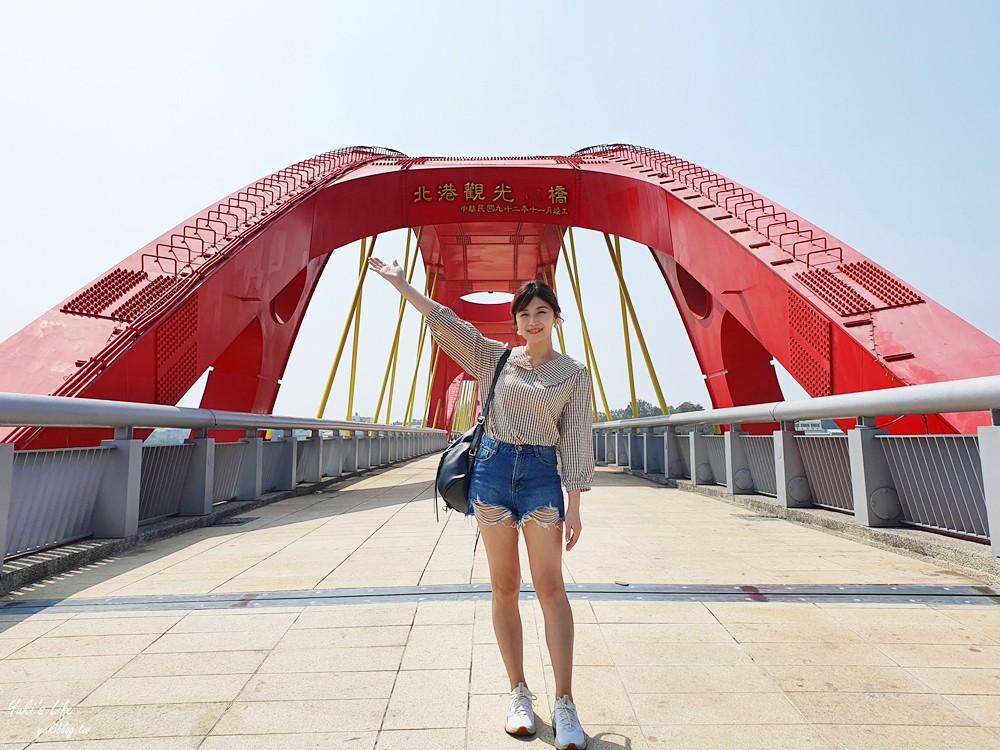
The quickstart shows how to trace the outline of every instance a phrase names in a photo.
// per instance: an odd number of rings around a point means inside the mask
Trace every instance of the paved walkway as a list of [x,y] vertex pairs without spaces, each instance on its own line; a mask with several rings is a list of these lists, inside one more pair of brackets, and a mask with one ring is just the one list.
[[[431,457],[339,485],[335,491],[287,500],[250,512],[258,520],[191,532],[12,593],[0,604],[0,750],[15,750],[59,740],[78,748],[217,749],[300,748],[517,748],[525,742],[503,734],[507,685],[489,620],[487,562],[472,530],[452,514],[436,525],[428,496],[436,459]],[[593,748],[865,748],[1000,748],[1000,605],[967,587],[981,583],[935,565],[780,520],[761,519],[734,505],[600,469],[594,491],[585,495],[584,534],[564,565],[577,621],[575,694]],[[532,747],[551,747],[551,681],[538,604],[524,597],[526,668],[541,725]],[[531,581],[522,544],[523,580]]]

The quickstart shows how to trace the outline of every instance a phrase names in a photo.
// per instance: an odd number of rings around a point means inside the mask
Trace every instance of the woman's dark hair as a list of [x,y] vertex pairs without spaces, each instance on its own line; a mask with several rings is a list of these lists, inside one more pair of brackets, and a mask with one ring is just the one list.
[[538,297],[552,308],[557,320],[562,320],[561,311],[555,292],[547,283],[537,280],[532,280],[523,284],[514,295],[511,304],[511,312],[515,320],[518,313],[526,308],[534,297]]

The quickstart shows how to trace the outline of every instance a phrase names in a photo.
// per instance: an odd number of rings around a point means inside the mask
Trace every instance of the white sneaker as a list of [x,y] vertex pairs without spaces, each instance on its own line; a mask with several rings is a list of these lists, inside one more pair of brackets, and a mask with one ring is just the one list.
[[508,734],[521,736],[536,734],[532,700],[537,698],[531,693],[522,682],[510,693],[510,704],[505,729]]
[[558,750],[584,750],[587,746],[587,739],[578,718],[575,704],[570,700],[568,694],[556,700],[553,713],[552,723],[555,734],[555,745]]

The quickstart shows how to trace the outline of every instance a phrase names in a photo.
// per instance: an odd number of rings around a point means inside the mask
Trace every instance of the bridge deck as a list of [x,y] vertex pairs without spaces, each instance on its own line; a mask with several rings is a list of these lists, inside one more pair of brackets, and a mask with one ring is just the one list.
[[[490,624],[486,557],[461,517],[435,524],[428,496],[436,459],[429,457],[338,485],[336,491],[294,498],[252,511],[253,521],[191,532],[15,592],[0,602],[0,750],[22,749],[32,741],[74,740],[80,748],[454,748],[519,747],[502,732],[507,685]],[[758,518],[739,507],[602,469],[586,500],[584,537],[564,563],[577,621],[575,694],[593,748],[843,748],[1000,747],[1000,605],[974,588],[981,582],[922,561],[785,521]],[[526,667],[540,722],[538,746],[551,746],[551,684],[539,606],[526,593],[523,604]],[[531,582],[522,546],[523,577]]]

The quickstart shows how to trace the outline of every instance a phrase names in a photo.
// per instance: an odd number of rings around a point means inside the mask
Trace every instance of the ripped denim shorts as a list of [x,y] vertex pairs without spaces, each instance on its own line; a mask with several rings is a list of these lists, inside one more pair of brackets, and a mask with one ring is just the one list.
[[564,498],[558,469],[556,449],[551,446],[517,445],[501,442],[484,433],[478,450],[470,483],[468,516],[474,515],[482,523],[488,525],[501,524],[520,527],[525,521],[532,520],[543,528],[564,520],[565,516]]

